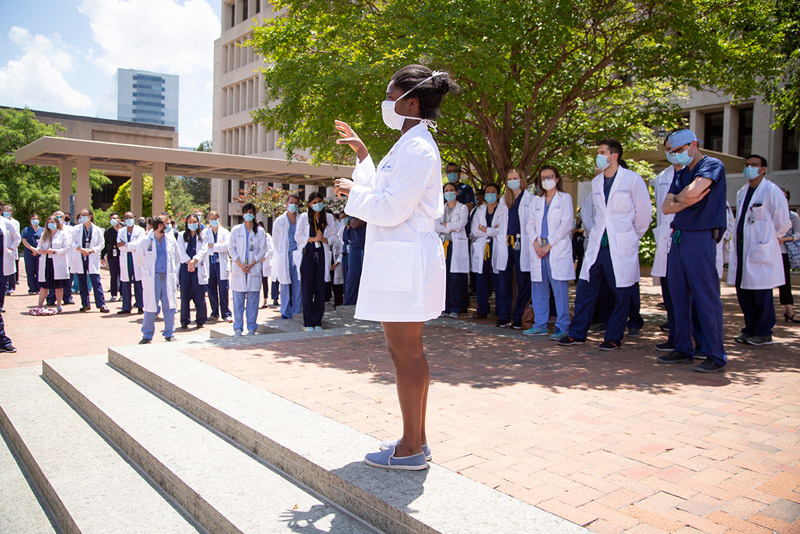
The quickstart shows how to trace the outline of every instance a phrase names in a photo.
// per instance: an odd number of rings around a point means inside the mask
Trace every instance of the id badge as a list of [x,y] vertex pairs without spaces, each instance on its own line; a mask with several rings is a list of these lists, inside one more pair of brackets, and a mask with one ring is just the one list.
[[152,252],[153,248],[153,241],[151,240],[150,239],[147,251],[150,252]]
[[521,249],[520,236],[518,235],[515,237],[513,249],[516,251],[522,250]]

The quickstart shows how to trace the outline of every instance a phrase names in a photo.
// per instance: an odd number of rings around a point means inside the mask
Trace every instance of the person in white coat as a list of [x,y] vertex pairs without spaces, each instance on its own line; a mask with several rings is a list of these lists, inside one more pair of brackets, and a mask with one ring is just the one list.
[[73,267],[73,271],[78,278],[81,301],[81,312],[90,311],[89,288],[89,280],[91,283],[96,307],[103,313],[108,313],[110,309],[106,307],[104,294],[100,276],[100,256],[105,246],[104,231],[94,223],[94,218],[92,209],[84,208],[79,214],[78,220],[80,224],[73,229],[73,247],[78,256]]
[[208,247],[208,255],[204,263],[208,270],[208,296],[210,307],[210,318],[216,320],[221,318],[228,322],[232,322],[232,317],[229,305],[229,286],[230,264],[228,253],[229,237],[229,231],[220,224],[219,212],[211,210],[208,215],[209,226],[205,228],[202,232]]
[[607,325],[603,343],[598,347],[602,350],[616,350],[621,344],[631,306],[633,287],[640,279],[640,271],[638,253],[640,239],[648,229],[652,218],[652,207],[647,186],[641,176],[619,165],[624,151],[616,139],[604,139],[598,146],[596,160],[597,167],[602,171],[592,181],[592,201],[595,219],[576,292],[574,314],[568,335],[558,342],[562,345],[584,344],[601,285],[607,282],[615,298],[614,308]]
[[244,223],[234,226],[231,232],[228,251],[232,261],[232,266],[230,283],[233,296],[233,327],[235,336],[241,336],[243,331],[245,310],[247,323],[248,335],[253,336],[257,333],[257,321],[259,294],[262,278],[262,261],[266,253],[266,232],[255,223],[256,208],[253,204],[247,203],[242,208]]
[[[5,293],[9,295],[13,293],[18,283],[19,275],[19,268],[18,261],[19,257],[18,248],[13,251],[14,261],[14,274],[7,277],[6,282]],[[11,204],[6,204],[3,208],[3,216],[7,221],[11,223],[17,233],[21,235],[21,227],[19,221],[13,217],[14,209]]]
[[12,221],[4,217],[0,219],[0,242],[1,240],[3,258],[2,263],[2,277],[0,277],[0,312],[4,310],[4,305],[6,294],[6,280],[8,284],[8,287],[12,287],[13,280],[16,273],[18,248],[21,241],[21,235],[17,228]]
[[181,329],[187,329],[191,320],[190,311],[191,301],[195,306],[195,320],[197,328],[202,328],[207,319],[207,311],[204,288],[208,281],[208,272],[204,265],[208,251],[208,245],[199,228],[199,220],[196,215],[192,214],[186,218],[186,229],[182,232],[177,240],[179,247],[181,264],[179,272],[180,298],[181,302],[180,313]]
[[40,288],[38,308],[41,309],[50,290],[54,290],[56,300],[55,301],[58,314],[62,311],[61,305],[64,289],[69,283],[69,270],[67,256],[72,247],[71,233],[66,232],[62,220],[52,214],[46,221],[45,230],[40,239],[37,248],[40,257],[39,266],[39,276]]
[[295,239],[298,248],[295,254],[295,265],[300,264],[300,279],[302,291],[303,313],[303,325],[305,331],[322,330],[322,320],[324,313],[326,283],[330,281],[330,267],[332,260],[330,243],[335,239],[335,225],[332,215],[324,211],[324,197],[320,192],[316,191],[309,196],[308,203],[309,209],[307,213],[298,217]]
[[[484,203],[477,207],[472,220],[471,234],[473,237],[471,253],[471,271],[476,274],[476,288],[477,306],[472,318],[483,319],[487,317],[490,311],[489,306],[489,287],[494,287],[496,292],[499,285],[499,268],[497,264],[499,254],[495,253],[501,247],[505,248],[505,219],[499,215],[502,208],[498,202],[499,188],[497,184],[492,183],[486,185],[484,189]],[[498,312],[496,299],[495,314]]]
[[460,314],[468,312],[469,298],[467,274],[470,268],[469,261],[469,243],[465,229],[469,214],[467,206],[456,200],[457,189],[454,183],[446,183],[443,188],[443,192],[445,203],[443,216],[435,221],[435,228],[442,241],[445,253],[446,261],[447,280],[446,303],[443,312],[453,318],[458,318]]
[[546,335],[550,306],[551,289],[555,301],[557,316],[555,324],[557,330],[549,339],[559,341],[567,335],[570,322],[569,297],[569,281],[574,278],[574,269],[571,234],[574,222],[572,196],[564,192],[560,174],[557,168],[551,165],[545,165],[538,171],[537,184],[543,192],[534,197],[528,209],[527,222],[527,234],[531,242],[524,245],[530,247],[531,267],[532,297],[534,313],[534,325],[523,333],[527,335]]
[[299,277],[299,264],[295,263],[294,253],[297,249],[297,244],[295,240],[299,203],[299,196],[292,194],[286,200],[287,210],[274,221],[272,235],[274,248],[272,269],[273,275],[280,285],[280,306],[282,319],[290,319],[300,312],[302,307],[301,288]]
[[[124,226],[120,227],[117,234],[117,245],[120,251],[120,276],[122,303],[122,308],[117,314],[129,314],[134,306],[138,309],[139,313],[143,313],[141,274],[141,269],[135,263],[133,257],[138,241],[146,236],[144,230],[136,224],[136,219],[132,212],[125,212],[124,217]],[[132,302],[132,291],[136,301]]]
[[[502,327],[511,326],[512,329],[521,329],[522,314],[531,297],[530,260],[529,247],[522,244],[531,242],[527,233],[527,216],[533,196],[526,190],[527,186],[526,175],[519,169],[513,169],[507,172],[506,190],[501,203],[501,210],[498,214],[504,233],[505,245],[496,249],[499,272],[499,283],[496,288],[496,296],[498,312],[497,326]],[[517,291],[516,302],[512,302],[513,298],[513,279],[516,275]]]
[[749,182],[737,192],[736,229],[728,273],[728,283],[736,287],[737,298],[743,313],[745,324],[740,335],[735,338],[737,342],[758,345],[772,344],[772,329],[776,323],[773,294],[773,289],[784,284],[785,280],[779,239],[784,236],[791,227],[788,205],[785,196],[779,187],[766,178],[767,160],[761,156],[753,154],[746,157],[744,173]]
[[174,335],[174,320],[177,307],[177,295],[178,275],[180,267],[180,252],[178,243],[173,237],[166,234],[166,227],[169,221],[169,216],[161,215],[152,219],[152,230],[139,244],[134,253],[135,264],[141,268],[144,308],[144,313],[141,331],[143,336],[139,344],[150,344],[155,333],[155,321],[160,309],[163,313],[164,323],[163,336],[167,342],[176,341]]
[[367,465],[390,469],[418,470],[427,468],[426,458],[430,457],[425,430],[425,420],[429,375],[422,339],[424,322],[438,317],[444,307],[446,271],[443,247],[434,229],[434,220],[441,217],[444,210],[441,189],[441,160],[438,148],[429,130],[438,114],[438,107],[444,95],[457,88],[446,73],[432,72],[422,65],[409,65],[395,72],[388,86],[382,108],[383,118],[388,127],[402,131],[400,138],[376,169],[364,144],[347,124],[337,120],[336,127],[342,138],[336,142],[350,145],[358,155],[353,180],[341,179],[336,180],[336,193],[349,195],[345,212],[367,223],[365,256],[355,315],[359,319],[381,321],[388,351],[395,365],[398,395],[403,416],[403,435],[401,439],[382,443],[382,451],[365,455]]
[[[265,227],[261,221],[259,221],[258,226],[264,231],[265,237],[265,254],[262,260],[262,280],[263,302],[261,308],[269,308],[269,299],[270,277],[272,277],[273,244],[271,235],[267,232]],[[276,301],[277,299],[277,294],[272,295]]]
[[[791,288],[792,283],[790,269],[789,251],[788,246],[796,246],[796,242],[800,242],[800,216],[794,211],[789,209],[789,218],[792,226],[787,233],[779,239],[783,264],[785,283],[779,287],[779,298],[780,304],[784,306],[784,318],[785,322],[794,323],[800,323],[800,319],[795,317],[794,305],[794,301]],[[782,189],[787,201],[787,207],[790,200],[790,194],[788,190]],[[793,244],[787,246],[787,243]]]

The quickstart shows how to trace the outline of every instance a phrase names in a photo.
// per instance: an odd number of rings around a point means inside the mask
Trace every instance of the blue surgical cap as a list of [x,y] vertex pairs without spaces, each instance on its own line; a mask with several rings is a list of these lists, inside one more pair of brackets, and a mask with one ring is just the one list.
[[687,129],[682,129],[684,130],[679,130],[669,135],[668,139],[673,149],[690,143],[694,141],[698,141],[696,135],[691,130]]

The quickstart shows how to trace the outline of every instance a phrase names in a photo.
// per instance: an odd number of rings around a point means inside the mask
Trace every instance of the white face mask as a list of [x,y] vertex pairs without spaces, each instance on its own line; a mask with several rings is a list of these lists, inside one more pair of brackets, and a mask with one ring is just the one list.
[[542,187],[545,191],[549,191],[556,187],[556,181],[552,179],[546,179],[542,181]]
[[406,119],[427,121],[428,123],[432,123],[434,121],[428,121],[419,117],[404,116],[397,113],[395,109],[395,104],[419,86],[434,78],[437,74],[442,74],[444,73],[434,72],[433,75],[425,79],[418,83],[398,98],[393,101],[385,100],[381,103],[382,119],[388,128],[401,131]]

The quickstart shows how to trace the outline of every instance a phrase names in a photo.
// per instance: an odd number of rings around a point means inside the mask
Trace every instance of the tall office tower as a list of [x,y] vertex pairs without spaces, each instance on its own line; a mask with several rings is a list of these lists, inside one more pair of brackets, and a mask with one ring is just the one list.
[[98,117],[151,124],[172,126],[178,131],[179,76],[131,69],[118,69],[98,111]]

